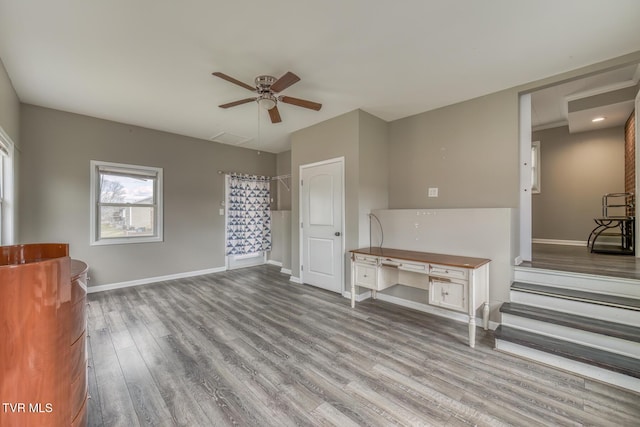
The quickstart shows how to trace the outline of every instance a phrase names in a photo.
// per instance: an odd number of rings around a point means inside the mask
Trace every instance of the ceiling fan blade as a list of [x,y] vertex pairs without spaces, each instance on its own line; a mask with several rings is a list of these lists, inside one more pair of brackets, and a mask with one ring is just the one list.
[[254,101],[257,99],[255,98],[247,98],[245,99],[244,99],[232,102],[225,104],[219,105],[220,108],[228,108],[243,104]]
[[256,88],[242,82],[221,72],[215,72],[211,74],[234,84],[238,85],[251,91],[256,91]]
[[270,117],[272,123],[279,123],[282,121],[277,106],[274,106],[274,107],[269,110],[268,110]]
[[302,99],[286,96],[282,96],[277,99],[283,102],[301,107],[310,109],[318,111],[322,108],[322,104]]
[[274,92],[280,92],[292,85],[300,80],[298,76],[291,72],[288,72],[271,85],[271,90]]

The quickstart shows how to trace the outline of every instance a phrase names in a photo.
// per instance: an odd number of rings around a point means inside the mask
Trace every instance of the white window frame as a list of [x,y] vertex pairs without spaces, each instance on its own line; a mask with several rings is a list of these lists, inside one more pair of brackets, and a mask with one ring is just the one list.
[[535,141],[531,143],[531,157],[531,194],[541,194],[541,182],[540,161],[541,157],[540,150],[540,141]]
[[[163,190],[163,168],[107,162],[90,160],[91,171],[90,176],[91,182],[90,201],[91,205],[90,210],[90,245],[106,245],[140,243],[163,242],[163,205],[162,200]],[[100,226],[100,206],[103,205],[99,200],[100,194],[100,173],[103,169],[106,172],[116,172],[125,175],[138,176],[155,177],[154,201],[153,205],[155,214],[154,223],[154,232],[152,236],[133,236],[110,238],[99,238]],[[108,205],[122,205],[122,207],[135,207],[135,204],[127,203]]]
[[14,164],[14,144],[10,138],[0,126],[0,245],[10,245],[14,244],[14,239],[15,197]]

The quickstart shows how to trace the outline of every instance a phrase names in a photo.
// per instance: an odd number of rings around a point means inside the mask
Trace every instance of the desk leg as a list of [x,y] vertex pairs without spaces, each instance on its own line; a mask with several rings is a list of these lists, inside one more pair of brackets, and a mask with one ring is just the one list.
[[470,316],[469,323],[469,346],[474,349],[475,345],[476,325],[475,317],[474,316]]
[[484,330],[488,330],[489,318],[490,309],[488,301],[487,300],[484,304],[483,309],[483,324]]
[[355,306],[355,286],[352,281],[351,290],[351,308],[354,308]]

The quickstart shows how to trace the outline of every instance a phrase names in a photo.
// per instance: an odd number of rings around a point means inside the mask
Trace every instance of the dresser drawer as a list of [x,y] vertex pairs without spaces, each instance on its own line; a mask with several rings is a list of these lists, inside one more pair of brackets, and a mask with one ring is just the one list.
[[372,289],[376,289],[377,285],[377,267],[368,264],[354,263],[355,271],[355,285],[364,287]]
[[70,312],[69,316],[70,320],[69,339],[71,344],[75,342],[82,334],[86,328],[86,305],[85,298],[82,298],[75,304],[71,306]]
[[71,423],[71,427],[87,427],[88,423],[87,399],[86,396],[80,409]]
[[[72,382],[71,387],[70,404],[72,417],[76,416],[81,410],[87,398],[88,390],[88,380],[85,372],[85,375],[81,375]],[[85,363],[85,371],[86,369],[86,360]]]
[[468,269],[455,267],[445,266],[434,264],[430,264],[429,274],[433,276],[464,280],[468,279]]
[[75,381],[78,377],[82,376],[82,377],[86,376],[87,356],[87,348],[86,337],[84,334],[72,345],[71,345],[69,357],[70,374],[71,382]]
[[468,283],[464,281],[458,280],[439,278],[431,276],[429,283],[429,303],[433,305],[449,309],[463,312],[467,312],[468,304],[467,295]]

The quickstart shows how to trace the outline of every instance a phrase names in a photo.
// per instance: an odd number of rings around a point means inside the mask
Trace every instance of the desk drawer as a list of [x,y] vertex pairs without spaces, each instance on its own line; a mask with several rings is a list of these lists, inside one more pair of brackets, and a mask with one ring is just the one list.
[[377,268],[373,266],[367,264],[355,263],[355,285],[364,287],[372,289],[376,289],[377,285]]
[[468,283],[464,281],[447,279],[440,279],[436,277],[431,277],[429,283],[429,302],[430,304],[457,311],[466,312],[468,307],[468,301],[467,297],[468,293]]
[[404,262],[403,262],[397,267],[401,270],[425,274],[429,274],[429,264],[420,263]]
[[358,254],[354,254],[354,262],[359,263],[371,264],[372,265],[377,265],[378,259],[377,257]]
[[433,276],[464,280],[468,279],[468,269],[432,264],[430,264],[429,274]]

